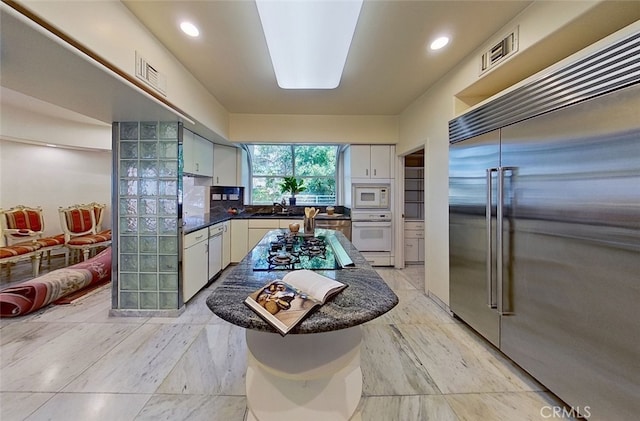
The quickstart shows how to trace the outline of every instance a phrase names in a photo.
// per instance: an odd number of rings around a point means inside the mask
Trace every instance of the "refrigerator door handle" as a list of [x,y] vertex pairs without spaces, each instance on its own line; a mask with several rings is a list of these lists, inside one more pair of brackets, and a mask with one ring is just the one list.
[[486,171],[486,190],[487,194],[485,216],[486,214],[486,236],[487,240],[486,247],[486,279],[487,305],[493,309],[497,308],[497,303],[494,284],[494,271],[495,265],[493,261],[493,249],[494,243],[493,239],[492,222],[493,181],[493,174],[498,172],[498,168],[488,168]]
[[504,168],[500,167],[497,171],[498,175],[497,200],[496,216],[497,220],[496,229],[497,233],[496,238],[496,273],[497,295],[497,307],[498,313],[502,314],[504,309],[503,302],[503,235],[504,199]]
[[[512,307],[510,303],[510,287],[513,258],[511,249],[513,240],[510,233],[513,228],[514,223],[513,218],[514,207],[513,190],[514,176],[518,167],[510,167],[506,166],[498,168],[497,209],[497,219],[496,258],[497,310],[499,314],[504,315],[512,314]],[[508,217],[507,227],[510,231],[505,242],[505,221]],[[505,279],[505,250],[507,251],[506,262],[508,265]],[[508,184],[505,181],[505,176],[509,177]],[[505,209],[508,205],[509,211],[505,213]],[[505,304],[505,295],[507,301]]]

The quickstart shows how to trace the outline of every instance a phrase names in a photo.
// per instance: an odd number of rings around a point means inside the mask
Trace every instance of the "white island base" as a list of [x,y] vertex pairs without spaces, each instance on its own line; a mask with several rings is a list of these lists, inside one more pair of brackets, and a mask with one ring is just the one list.
[[362,334],[360,326],[316,334],[291,334],[283,337],[274,333],[263,332],[247,329],[246,336],[249,357],[246,379],[246,390],[248,410],[247,421],[258,421],[305,420],[303,421],[350,420],[355,411],[361,398],[362,388],[362,373],[360,367],[360,350]]

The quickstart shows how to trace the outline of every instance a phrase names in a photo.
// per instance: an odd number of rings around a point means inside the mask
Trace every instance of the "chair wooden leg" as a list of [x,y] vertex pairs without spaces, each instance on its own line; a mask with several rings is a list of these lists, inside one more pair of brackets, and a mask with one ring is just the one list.
[[39,276],[39,272],[41,257],[41,253],[37,253],[31,257],[32,261],[33,274],[34,278]]
[[9,263],[0,264],[0,273],[1,271],[3,266],[6,266],[7,278],[10,278],[11,276],[11,269],[12,263],[8,262]]

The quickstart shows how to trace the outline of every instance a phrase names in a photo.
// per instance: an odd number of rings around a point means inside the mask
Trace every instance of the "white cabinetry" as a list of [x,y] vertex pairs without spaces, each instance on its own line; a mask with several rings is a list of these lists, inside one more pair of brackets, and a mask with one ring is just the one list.
[[300,225],[300,229],[302,232],[304,225],[303,226],[304,220],[304,218],[300,217],[302,218],[296,219],[280,219],[279,222],[279,228],[284,229],[289,229],[289,225],[293,223],[297,223]]
[[267,232],[279,228],[279,219],[250,219],[248,229],[248,250],[253,249]]
[[248,244],[248,224],[249,220],[245,219],[235,219],[231,221],[231,231],[232,235],[231,240],[231,263],[239,263],[246,255],[249,249]]
[[223,241],[224,225],[220,223],[209,227],[208,268],[208,278],[209,280],[213,278],[221,272],[222,268]]
[[213,177],[213,144],[204,138],[188,130],[184,130],[183,135],[183,151],[184,173],[206,177]]
[[405,224],[405,262],[423,262],[425,253],[424,246],[424,222],[420,221],[407,221]]
[[350,172],[351,178],[389,179],[394,177],[393,166],[394,158],[393,160],[394,148],[390,145],[350,145]]
[[223,228],[222,247],[222,268],[223,270],[230,264],[231,260],[231,221],[226,221],[222,223]]
[[303,218],[295,219],[251,218],[253,219],[237,219],[231,220],[231,249],[230,251],[232,263],[237,263],[243,259],[250,250],[254,248],[267,232],[279,228],[288,229],[290,223],[299,223],[302,230]]
[[236,174],[237,170],[236,159],[236,148],[215,144],[214,143],[213,154],[213,186],[238,186]]
[[190,299],[203,287],[208,283],[208,242],[209,232],[207,228],[184,235],[184,246],[182,268],[182,288],[183,300],[185,303]]

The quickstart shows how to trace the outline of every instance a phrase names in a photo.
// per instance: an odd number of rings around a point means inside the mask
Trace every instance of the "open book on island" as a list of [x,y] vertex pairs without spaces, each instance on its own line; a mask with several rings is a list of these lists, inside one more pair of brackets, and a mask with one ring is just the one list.
[[324,276],[310,270],[297,270],[288,273],[281,279],[277,279],[268,283],[248,296],[245,300],[245,304],[251,308],[260,316],[278,330],[283,336],[299,323],[312,309],[323,304],[332,296],[344,289],[347,285]]

